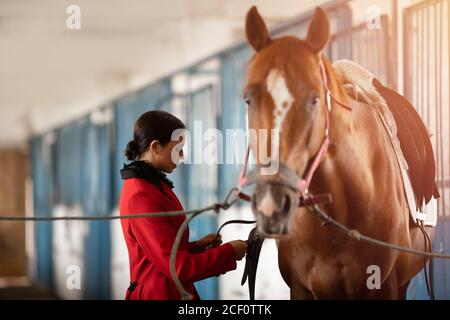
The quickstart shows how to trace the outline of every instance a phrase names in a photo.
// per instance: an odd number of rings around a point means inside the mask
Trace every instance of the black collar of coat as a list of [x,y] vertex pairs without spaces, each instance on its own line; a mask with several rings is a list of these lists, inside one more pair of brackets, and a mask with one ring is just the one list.
[[128,164],[124,164],[124,167],[120,171],[121,176],[124,180],[132,178],[140,178],[145,180],[155,185],[161,190],[163,190],[162,188],[161,181],[164,181],[170,188],[174,187],[172,182],[167,178],[165,174],[158,170],[148,163],[144,161],[134,161]]

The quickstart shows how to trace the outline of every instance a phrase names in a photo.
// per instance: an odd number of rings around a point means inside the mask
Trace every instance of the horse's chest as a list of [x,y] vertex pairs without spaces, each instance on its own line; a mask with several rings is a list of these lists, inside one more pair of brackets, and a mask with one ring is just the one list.
[[306,288],[318,299],[326,299],[340,297],[357,297],[359,292],[361,291],[361,285],[366,282],[358,264],[347,261],[345,265],[343,263],[339,262],[330,263],[330,262],[317,261],[312,263],[309,272],[306,273],[302,282],[304,283]]
[[[304,249],[296,254],[297,259],[290,259],[288,264],[280,264],[280,270],[283,276],[287,281],[291,289],[295,292],[304,291],[303,293],[312,295],[312,298],[325,299],[329,298],[357,296],[361,289],[361,283],[365,283],[365,275],[361,269],[361,264],[356,257],[348,257],[341,255],[319,256],[315,254],[313,250]],[[280,255],[286,254],[283,250],[279,250]],[[303,297],[308,295],[299,294]],[[279,260],[288,261],[283,258]]]

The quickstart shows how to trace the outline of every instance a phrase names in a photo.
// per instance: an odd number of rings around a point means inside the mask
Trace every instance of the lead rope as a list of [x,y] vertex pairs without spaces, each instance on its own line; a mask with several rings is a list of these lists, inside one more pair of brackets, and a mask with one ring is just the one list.
[[[378,246],[407,253],[429,257],[439,258],[446,259],[450,259],[450,254],[446,254],[438,252],[431,252],[418,250],[405,247],[395,244],[376,239],[365,235],[361,233],[357,230],[349,228],[343,224],[335,220],[324,211],[317,205],[313,205],[306,207],[309,211],[324,222],[323,226],[331,225],[335,227],[340,231],[346,234],[350,237],[358,241],[362,241]],[[308,196],[312,196],[309,193]]]
[[[427,262],[425,263],[424,270],[425,281],[427,289],[428,295],[430,296],[431,300],[435,300],[434,288],[433,281],[433,257],[430,257],[430,258],[428,262],[428,271],[427,268]],[[432,245],[431,240],[429,236],[424,227],[424,225],[423,221],[417,224],[421,231],[422,231],[424,238],[425,251],[432,251]]]
[[231,220],[227,221],[221,225],[216,234],[216,239],[218,239],[220,235],[220,233],[223,227],[230,224],[252,224],[258,222],[255,220],[245,220],[237,219],[235,220]]

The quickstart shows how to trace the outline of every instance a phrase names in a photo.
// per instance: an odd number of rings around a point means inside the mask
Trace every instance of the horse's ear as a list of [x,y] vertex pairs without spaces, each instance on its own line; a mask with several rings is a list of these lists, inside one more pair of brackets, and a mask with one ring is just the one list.
[[327,13],[323,9],[319,7],[316,9],[308,28],[306,40],[307,43],[313,51],[317,53],[325,48],[329,39],[330,35],[330,25]]
[[268,45],[271,41],[269,33],[265,23],[262,18],[259,14],[257,9],[254,5],[248,12],[246,18],[246,24],[245,28],[247,40],[252,47],[257,51],[261,50],[263,48]]

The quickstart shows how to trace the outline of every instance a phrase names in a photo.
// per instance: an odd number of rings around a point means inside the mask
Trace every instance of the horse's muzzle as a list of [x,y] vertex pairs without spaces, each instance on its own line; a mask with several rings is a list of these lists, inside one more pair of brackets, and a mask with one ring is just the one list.
[[252,200],[252,210],[258,222],[258,231],[262,233],[267,237],[275,237],[285,235],[289,232],[290,229],[292,216],[299,203],[298,192],[282,184],[267,182],[257,183],[255,189]]

